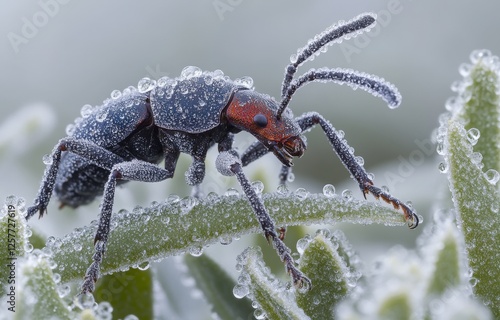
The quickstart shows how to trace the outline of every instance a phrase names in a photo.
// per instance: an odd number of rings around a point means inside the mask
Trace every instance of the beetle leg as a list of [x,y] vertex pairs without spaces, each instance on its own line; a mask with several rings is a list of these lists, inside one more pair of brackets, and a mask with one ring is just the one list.
[[355,156],[351,151],[345,140],[340,137],[331,123],[316,112],[310,112],[304,114],[296,119],[303,132],[318,124],[320,125],[335,151],[342,162],[349,171],[354,179],[358,182],[360,188],[366,199],[366,194],[369,193],[373,194],[377,199],[381,198],[385,201],[393,205],[396,210],[400,208],[403,210],[406,221],[411,229],[415,228],[419,223],[419,219],[415,212],[408,206],[388,193],[373,185],[373,181],[369,177],[365,170],[356,160]]
[[122,162],[114,165],[111,170],[108,180],[105,185],[98,227],[94,241],[95,252],[93,256],[93,261],[86,272],[84,281],[81,288],[83,294],[94,291],[95,283],[99,277],[100,265],[105,252],[109,233],[116,183],[118,179],[148,182],[158,182],[173,176],[168,171],[148,162],[137,160],[132,161]]
[[280,258],[285,264],[286,271],[292,277],[294,285],[298,288],[311,288],[311,282],[296,266],[289,249],[280,238],[276,231],[274,223],[267,211],[262,200],[257,194],[242,170],[242,164],[235,150],[220,153],[217,159],[216,165],[219,172],[224,175],[235,175],[251,206],[264,232],[266,238],[275,248]]
[[93,143],[86,140],[75,139],[71,137],[67,137],[60,140],[51,153],[52,160],[50,165],[47,165],[37,197],[35,198],[34,205],[28,208],[26,219],[29,219],[39,211],[39,217],[41,218],[45,212],[52,194],[58,172],[62,151],[72,152],[83,157],[98,166],[110,170],[115,163],[123,162],[123,159],[115,154]]

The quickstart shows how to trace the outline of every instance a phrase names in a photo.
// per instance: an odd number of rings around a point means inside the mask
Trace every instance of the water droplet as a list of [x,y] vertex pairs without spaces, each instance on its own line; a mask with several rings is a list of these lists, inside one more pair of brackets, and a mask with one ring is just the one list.
[[227,245],[231,244],[233,240],[231,236],[222,236],[219,238],[219,242],[223,245]]
[[252,187],[257,194],[261,194],[262,193],[264,189],[264,185],[263,182],[259,181],[256,181],[252,182]]
[[144,271],[148,269],[149,269],[150,265],[149,261],[146,261],[138,265],[137,269],[142,270],[140,271]]
[[461,63],[459,67],[459,73],[464,77],[468,76],[469,75],[472,68],[472,65],[468,63]]
[[63,298],[69,294],[71,290],[70,286],[67,284],[62,284],[64,285],[60,285],[57,287],[57,291],[60,298]]
[[98,319],[110,319],[112,314],[113,308],[109,302],[104,301],[100,303],[99,303],[97,307],[96,312],[99,316]]
[[180,197],[178,195],[172,194],[173,195],[169,195],[166,200],[167,202],[168,203],[172,205],[173,204],[175,204],[179,202],[180,201]]
[[476,128],[472,128],[467,131],[467,138],[469,142],[473,145],[475,145],[477,142],[480,136],[480,131]]
[[258,320],[262,320],[266,318],[266,314],[265,311],[259,308],[254,311],[254,317]]
[[335,196],[335,193],[336,191],[334,186],[330,184],[326,184],[323,188],[323,193],[325,196],[330,198]]
[[233,290],[233,294],[237,299],[241,299],[248,295],[250,291],[248,286],[246,285],[238,284],[234,286]]
[[363,166],[364,165],[364,161],[363,157],[359,156],[357,156],[356,155],[355,160],[360,166]]
[[443,142],[441,140],[437,145],[436,150],[439,155],[444,155],[445,153],[445,146]]
[[281,195],[286,195],[290,192],[289,191],[288,187],[284,184],[281,184],[277,186],[277,193]]
[[439,162],[438,168],[441,173],[447,173],[448,171],[448,167],[446,163],[442,162],[440,164]]
[[43,163],[46,165],[51,165],[53,163],[53,159],[51,155],[47,154],[45,154],[42,158]]
[[236,189],[232,188],[229,188],[225,193],[224,195],[228,197],[233,196],[238,196],[239,194],[239,193]]
[[156,84],[155,81],[147,77],[143,78],[138,82],[137,88],[140,93],[145,93],[152,90]]
[[111,93],[111,98],[117,100],[115,99],[119,99],[122,95],[121,91],[119,90],[113,90]]
[[253,86],[253,79],[250,77],[246,76],[246,77],[239,78],[234,80],[234,81],[236,85],[240,85],[246,88],[251,89]]
[[500,178],[500,174],[495,170],[493,169],[489,169],[484,173],[484,177],[488,180],[488,182],[494,185],[498,182]]
[[77,251],[81,251],[82,249],[82,244],[77,242],[75,242],[73,246],[74,250]]
[[82,107],[80,112],[82,117],[85,118],[91,115],[93,111],[93,107],[89,104],[87,104]]
[[477,278],[473,277],[471,277],[469,281],[470,285],[473,287],[475,287],[479,281]]
[[297,62],[298,56],[297,54],[292,54],[290,57],[290,62],[293,64]]
[[102,108],[98,110],[96,116],[96,121],[98,122],[102,122],[107,118],[109,109],[107,108]]
[[295,192],[296,197],[301,201],[306,200],[309,194],[309,193],[306,189],[302,188],[298,188]]
[[351,200],[353,196],[353,194],[351,190],[347,189],[342,192],[342,197],[346,200]]
[[163,78],[158,79],[157,84],[159,87],[164,88],[169,82],[170,78],[166,77],[161,77]]
[[287,176],[287,181],[291,183],[292,182],[295,180],[295,174],[293,172],[289,172]]
[[26,243],[25,243],[24,247],[24,251],[27,252],[31,252],[33,249],[34,248],[32,244],[28,242]]
[[200,246],[193,246],[188,249],[189,254],[190,254],[195,257],[197,257],[201,256],[203,252],[203,248]]
[[70,136],[74,133],[75,129],[75,125],[73,124],[68,124],[66,127],[65,131],[67,136]]
[[303,254],[305,250],[308,246],[311,240],[310,237],[306,237],[298,240],[296,246],[298,252],[301,256]]
[[89,294],[81,294],[77,297],[77,301],[80,308],[83,309],[92,309],[92,306],[93,308],[95,302],[94,297],[92,294],[88,293]]
[[188,196],[188,197],[183,198],[179,203],[181,210],[181,214],[186,214],[196,205],[196,201],[197,202],[195,197]]
[[458,104],[457,102],[458,98],[454,96],[447,99],[445,103],[445,107],[447,111],[454,111]]
[[479,50],[474,50],[470,55],[470,59],[473,64],[476,64],[479,60],[490,57],[492,54],[490,50],[484,49],[477,49]]
[[309,283],[305,281],[301,283],[297,290],[299,294],[305,294],[309,292],[310,288],[310,283]]
[[199,68],[195,66],[186,66],[181,72],[181,73],[180,77],[183,78],[189,79],[193,77],[198,77],[202,75],[202,70]]

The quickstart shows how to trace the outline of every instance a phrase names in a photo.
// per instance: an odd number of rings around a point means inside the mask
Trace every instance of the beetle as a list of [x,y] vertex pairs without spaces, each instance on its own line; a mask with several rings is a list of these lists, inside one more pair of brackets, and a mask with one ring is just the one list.
[[[294,93],[305,84],[316,81],[346,84],[362,89],[382,98],[392,107],[400,105],[401,97],[396,87],[379,77],[348,69],[312,69],[298,78],[294,77],[298,67],[333,42],[347,38],[367,30],[375,24],[376,15],[367,12],[345,22],[333,25],[317,36],[293,56],[285,71],[280,103],[268,95],[256,92],[249,78],[231,80],[220,71],[208,72],[195,67],[186,67],[178,78],[163,77],[156,82],[145,77],[134,87],[112,92],[112,97],[99,106],[82,108],[82,117],[67,129],[68,135],[57,143],[46,161],[46,169],[34,204],[27,211],[27,220],[39,212],[40,218],[44,215],[53,190],[63,206],[77,207],[93,201],[96,196],[102,195],[99,220],[94,242],[95,252],[92,263],[87,270],[81,289],[83,294],[92,292],[99,275],[100,266],[106,250],[116,185],[132,180],[148,182],[162,181],[173,176],[180,152],[191,155],[193,161],[186,173],[186,182],[197,190],[205,175],[205,159],[208,149],[217,144],[219,153],[216,163],[217,170],[224,175],[235,175],[261,225],[265,236],[275,247],[296,287],[311,287],[310,280],[297,268],[289,250],[283,242],[284,228],[278,232],[262,201],[241,169],[271,151],[282,164],[279,182],[285,184],[294,157],[301,157],[307,148],[302,133],[319,124],[342,162],[357,182],[365,198],[370,193],[402,210],[410,228],[415,228],[420,221],[412,208],[376,186],[339,132],[317,112],[308,112],[295,118],[287,107]],[[240,156],[233,148],[233,135],[246,130],[258,139]],[[164,168],[157,165],[164,160]]]

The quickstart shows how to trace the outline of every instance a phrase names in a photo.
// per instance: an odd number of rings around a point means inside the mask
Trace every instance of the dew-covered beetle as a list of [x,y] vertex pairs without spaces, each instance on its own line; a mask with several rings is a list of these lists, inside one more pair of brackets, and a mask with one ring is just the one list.
[[[345,84],[362,89],[382,98],[392,107],[399,106],[401,97],[396,87],[379,77],[347,69],[312,69],[295,79],[297,68],[330,44],[356,35],[372,27],[375,22],[375,14],[368,13],[360,15],[349,21],[333,25],[317,36],[291,57],[291,63],[287,66],[282,87],[281,102],[253,90],[253,84],[250,78],[231,80],[220,71],[208,72],[195,67],[186,67],[178,78],[164,77],[155,81],[144,77],[136,87],[129,87],[122,91],[113,91],[110,98],[98,107],[84,106],[81,117],[68,127],[67,136],[56,144],[50,156],[44,160],[47,166],[34,205],[28,208],[27,220],[37,213],[43,217],[53,190],[63,206],[77,207],[89,203],[98,195],[103,195],[98,226],[94,242],[95,252],[91,266],[87,270],[81,293],[92,292],[99,275],[100,266],[106,249],[116,185],[132,180],[150,182],[172,178],[180,152],[191,155],[193,161],[186,174],[187,183],[197,189],[205,175],[205,159],[208,149],[216,144],[220,153],[216,161],[217,169],[221,174],[236,176],[254,211],[268,240],[273,244],[297,287],[311,287],[309,279],[298,270],[288,248],[283,242],[284,230],[278,232],[261,199],[257,195],[241,169],[270,151],[283,163],[279,182],[286,183],[293,157],[301,157],[307,148],[302,133],[319,124],[339,157],[359,185],[364,196],[369,193],[390,203],[397,209],[401,208],[410,228],[417,227],[419,220],[413,209],[385,191],[375,186],[348,144],[326,119],[316,112],[308,112],[295,118],[287,107],[296,90],[307,83],[317,81]],[[246,130],[258,139],[240,156],[233,148],[233,135]],[[164,169],[157,165],[164,160]]]

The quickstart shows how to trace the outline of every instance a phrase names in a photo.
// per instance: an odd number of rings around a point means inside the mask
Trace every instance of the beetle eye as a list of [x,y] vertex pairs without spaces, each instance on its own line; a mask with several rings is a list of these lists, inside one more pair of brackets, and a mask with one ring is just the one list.
[[253,120],[256,125],[262,128],[266,127],[268,123],[268,120],[266,116],[261,113],[259,113],[254,116]]

